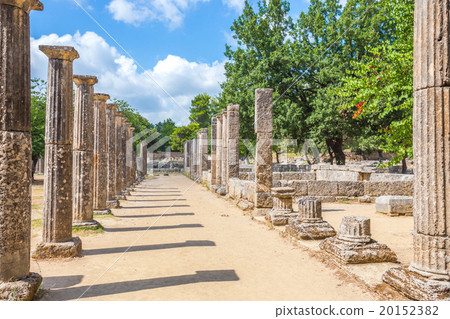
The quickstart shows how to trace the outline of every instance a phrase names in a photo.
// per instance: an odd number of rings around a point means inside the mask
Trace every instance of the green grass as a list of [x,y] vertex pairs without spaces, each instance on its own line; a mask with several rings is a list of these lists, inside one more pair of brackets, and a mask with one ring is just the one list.
[[96,234],[100,234],[104,232],[104,229],[102,225],[99,225],[99,228],[95,229],[92,229],[88,227],[73,226],[72,228],[74,236],[75,235],[83,235]]
[[31,221],[31,225],[32,229],[41,229],[43,224],[43,223],[42,219],[35,219]]
[[40,204],[32,204],[31,207],[33,210],[39,210],[43,208],[44,207]]

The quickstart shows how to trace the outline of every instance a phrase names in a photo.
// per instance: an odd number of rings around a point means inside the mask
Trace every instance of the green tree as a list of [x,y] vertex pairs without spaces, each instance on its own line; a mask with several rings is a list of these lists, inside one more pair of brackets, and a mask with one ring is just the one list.
[[217,102],[207,94],[203,93],[198,95],[193,99],[191,103],[190,114],[189,120],[193,123],[197,123],[200,128],[208,128],[211,124],[211,118],[216,115],[219,111],[218,107],[219,107]]
[[200,129],[200,126],[196,123],[190,123],[189,125],[175,128],[173,132],[170,137],[171,138],[170,143],[173,150],[181,152],[184,152],[184,143],[185,141],[195,139],[197,135],[197,133]]
[[36,166],[38,160],[44,156],[45,148],[45,132],[46,110],[46,82],[42,80],[38,79],[31,79],[31,127],[32,149],[32,167],[33,179]]
[[343,80],[339,92],[346,102],[342,107],[354,113],[354,118],[368,118],[376,116],[381,123],[377,133],[383,137],[380,147],[386,152],[393,152],[397,154],[388,165],[396,164],[403,160],[405,171],[406,169],[404,158],[413,158],[412,145],[412,117],[413,95],[413,44],[414,22],[414,0],[382,0],[378,4],[384,12],[388,12],[389,24],[393,30],[391,37],[370,48],[367,53],[358,60],[353,60],[351,69]]

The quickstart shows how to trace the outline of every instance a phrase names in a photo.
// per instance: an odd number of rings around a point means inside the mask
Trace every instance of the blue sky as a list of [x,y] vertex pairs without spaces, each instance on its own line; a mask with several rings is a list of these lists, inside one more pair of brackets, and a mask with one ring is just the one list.
[[[215,96],[220,90],[219,83],[224,80],[223,69],[225,58],[223,54],[226,43],[232,44],[230,27],[242,10],[243,0],[41,0],[44,4],[44,12],[31,12],[31,52],[32,76],[47,79],[47,59],[38,49],[39,44],[69,45],[74,46],[80,54],[80,59],[74,62],[74,72],[78,74],[97,75],[100,81],[95,88],[96,92],[111,94],[112,98],[125,99],[153,123],[172,117],[178,125],[187,124],[190,101],[195,95],[205,92]],[[291,0],[291,15],[296,16],[309,5],[307,0]],[[98,21],[99,26],[90,18],[88,14]]]

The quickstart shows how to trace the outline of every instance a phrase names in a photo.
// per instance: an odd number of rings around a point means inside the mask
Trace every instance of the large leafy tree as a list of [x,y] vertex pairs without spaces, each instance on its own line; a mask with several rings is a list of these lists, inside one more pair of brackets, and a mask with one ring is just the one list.
[[340,94],[345,100],[343,107],[353,113],[354,119],[379,118],[378,135],[382,136],[380,147],[387,152],[393,152],[397,154],[389,164],[395,164],[403,160],[407,157],[412,158],[412,117],[413,95],[413,46],[414,18],[414,0],[382,0],[377,5],[382,12],[387,12],[389,18],[386,22],[392,30],[391,36],[369,48],[367,53],[359,59],[354,59],[347,76],[343,79],[342,86],[339,90]]
[[191,102],[190,115],[189,120],[190,118],[191,123],[196,123],[201,128],[208,128],[211,124],[211,118],[216,115],[219,111],[219,107],[215,100],[212,97],[205,93],[196,96]]

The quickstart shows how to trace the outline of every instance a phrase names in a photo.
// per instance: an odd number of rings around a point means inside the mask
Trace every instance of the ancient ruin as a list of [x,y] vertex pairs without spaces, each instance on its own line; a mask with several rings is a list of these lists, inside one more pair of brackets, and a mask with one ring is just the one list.
[[448,15],[450,9],[447,2],[416,0],[415,5],[414,48],[414,120],[413,124],[414,144],[414,212],[414,260],[410,266],[390,269],[383,275],[383,280],[412,299],[423,300],[450,300],[450,237],[449,220],[450,206],[448,205],[450,193],[450,182],[448,173],[450,169],[448,145],[450,134],[448,128],[450,121],[447,115],[450,111],[448,100],[450,95],[450,87],[448,62],[449,60],[448,47],[443,45],[449,41]]
[[[139,157],[137,157],[137,163],[138,181],[141,181],[146,177],[147,173],[147,145],[144,141],[139,144]],[[185,171],[187,168],[187,160],[186,158],[185,167]],[[186,143],[185,146],[186,148]]]
[[98,93],[94,95],[94,164],[93,203],[94,214],[105,215],[112,213],[107,204],[108,186],[108,156],[107,133],[107,123],[106,114],[107,106],[106,102],[110,97],[110,95]]
[[0,26],[2,31],[0,35],[0,76],[1,82],[0,105],[0,251],[0,300],[31,300],[41,283],[41,278],[39,274],[30,272],[31,200],[31,119],[30,56],[30,44],[29,39],[30,27],[29,14],[31,10],[44,10],[41,1],[17,1],[12,0],[7,2],[1,1],[0,6]]
[[115,110],[117,106],[116,104],[107,104],[106,115],[106,136],[107,158],[107,208],[111,209],[120,207],[120,203],[116,198],[116,184],[117,172],[116,167],[117,163],[116,146],[116,112]]
[[123,112],[119,111],[116,111],[115,114],[116,126],[116,130],[115,134],[116,138],[116,171],[115,175],[116,185],[116,196],[115,196],[117,200],[126,200],[126,196],[122,193],[123,189],[122,187],[123,183],[123,176],[124,172],[123,167],[123,140],[122,136],[123,126]]
[[382,262],[396,262],[397,258],[396,254],[384,244],[379,243],[371,238],[370,227],[370,219],[366,217],[356,216],[344,216],[338,233],[335,237],[327,238],[320,244],[320,248],[334,257],[336,257],[341,261],[350,264],[356,264]]
[[45,147],[45,169],[44,192],[43,229],[42,242],[37,245],[32,257],[37,259],[78,256],[82,250],[81,240],[77,237],[72,237],[73,193],[72,189],[73,181],[73,157],[72,152],[74,119],[73,114],[73,61],[80,57],[74,47],[58,46],[39,46],[40,50],[49,58],[46,126]]
[[93,219],[94,172],[94,133],[94,101],[94,86],[98,81],[96,76],[90,76],[74,75],[74,81],[76,85],[75,97],[73,155],[73,227],[81,227],[98,228],[98,222]]
[[293,213],[293,206],[292,204],[294,192],[294,188],[284,187],[280,187],[278,188],[272,188],[271,193],[273,197],[273,207],[271,211],[266,215],[266,219],[272,222],[273,226],[282,226],[287,224],[289,219],[296,217],[299,213]]
[[322,205],[320,201],[316,199],[303,198],[298,201],[299,217],[289,219],[289,223],[286,230],[290,235],[298,239],[307,240],[317,240],[335,236],[337,231],[327,222],[322,219]]

